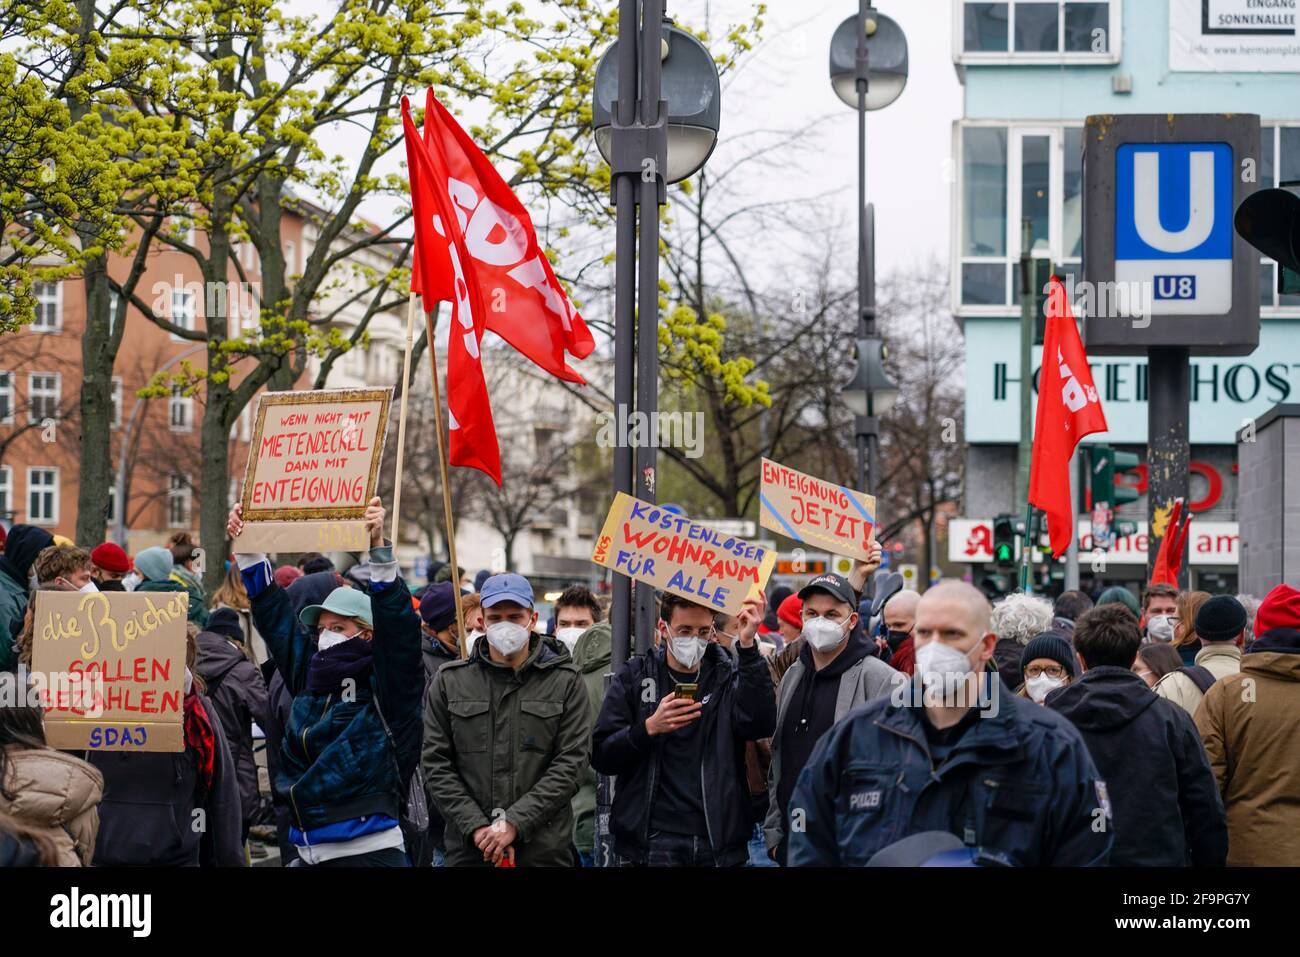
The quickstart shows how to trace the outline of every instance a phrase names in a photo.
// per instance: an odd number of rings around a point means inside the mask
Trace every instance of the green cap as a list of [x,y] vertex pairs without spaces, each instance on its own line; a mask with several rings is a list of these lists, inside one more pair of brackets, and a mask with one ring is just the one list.
[[355,588],[343,586],[333,590],[322,604],[305,606],[299,616],[301,622],[309,627],[316,627],[321,612],[326,611],[345,617],[359,620],[365,623],[368,627],[373,628],[373,620],[370,597]]

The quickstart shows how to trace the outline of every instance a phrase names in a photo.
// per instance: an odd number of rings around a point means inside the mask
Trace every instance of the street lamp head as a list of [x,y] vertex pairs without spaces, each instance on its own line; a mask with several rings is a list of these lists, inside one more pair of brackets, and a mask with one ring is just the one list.
[[883,361],[887,354],[885,344],[878,338],[862,338],[857,340],[858,363],[854,378],[841,390],[846,406],[857,416],[880,416],[886,414],[895,404],[899,394],[898,388],[886,372]]
[[[663,28],[661,96],[666,103],[667,161],[666,182],[673,183],[686,179],[702,168],[716,145],[720,123],[720,82],[714,58],[700,40],[665,21]],[[613,123],[618,94],[617,40],[598,61],[593,94],[592,120],[597,148],[607,163],[612,163]]]
[[[903,92],[908,77],[908,55],[906,37],[896,22],[868,6],[866,13],[866,41],[868,54],[866,110],[873,111],[889,105]],[[855,15],[843,21],[834,32],[831,43],[829,72],[835,94],[847,105],[856,110],[858,104],[856,58],[859,24],[859,17]]]

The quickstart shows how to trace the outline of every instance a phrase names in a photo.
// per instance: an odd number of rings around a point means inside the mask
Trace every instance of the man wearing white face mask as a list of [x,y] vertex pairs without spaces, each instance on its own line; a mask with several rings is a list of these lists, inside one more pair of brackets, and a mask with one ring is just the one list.
[[555,637],[573,654],[578,640],[584,633],[600,620],[600,607],[590,590],[580,585],[574,585],[564,590],[556,601],[554,610],[555,624]]
[[820,739],[797,781],[788,809],[790,866],[862,866],[882,848],[912,834],[935,830],[951,832],[967,845],[999,852],[1018,866],[1105,865],[1113,838],[1107,793],[1078,730],[1058,715],[1015,695],[999,694],[1000,678],[985,669],[998,636],[991,630],[989,603],[976,588],[961,582],[944,582],[927,590],[917,605],[915,627],[916,665],[913,685],[855,709]]
[[783,865],[787,862],[786,811],[799,774],[820,737],[855,707],[871,699],[886,695],[906,678],[872,654],[872,643],[860,632],[855,633],[857,597],[849,582],[837,574],[823,574],[815,578],[796,595],[801,602],[803,648],[781,681],[777,697],[777,718],[768,783],[770,801],[763,831],[769,855]]
[[92,572],[92,565],[89,552],[71,545],[51,545],[42,551],[37,557],[33,567],[37,577],[38,587],[45,590],[76,591],[97,591]]
[[426,696],[422,762],[427,788],[445,822],[446,866],[491,866],[507,861],[517,866],[570,866],[573,862],[571,847],[573,817],[570,803],[589,758],[588,702],[584,683],[566,648],[556,640],[533,632],[537,619],[531,585],[520,575],[508,573],[489,577],[482,586],[481,597],[486,634],[467,659],[446,663],[436,674]]
[[745,742],[770,737],[775,723],[775,701],[769,668],[757,648],[756,636],[766,602],[760,597],[749,601],[736,619],[736,658],[714,640],[714,610],[667,592],[661,597],[657,647],[629,659],[617,672],[606,694],[593,736],[592,764],[599,773],[618,776],[610,822],[615,852],[625,863],[642,866],[739,866],[747,861],[753,821],[744,760]]

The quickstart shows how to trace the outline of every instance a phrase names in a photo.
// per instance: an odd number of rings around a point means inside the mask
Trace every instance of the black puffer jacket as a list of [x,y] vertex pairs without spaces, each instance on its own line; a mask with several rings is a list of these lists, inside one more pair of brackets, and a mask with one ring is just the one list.
[[215,718],[220,720],[230,746],[240,793],[244,837],[260,804],[260,797],[251,726],[254,720],[265,730],[268,713],[267,692],[260,671],[233,642],[223,635],[212,632],[203,632],[197,637],[198,651],[197,670],[207,686],[207,695],[214,707]]
[[[771,737],[775,729],[776,705],[770,670],[755,645],[738,649],[736,665],[727,650],[714,643],[706,649],[698,699],[704,703],[699,725],[703,740],[702,786],[706,821],[713,853],[720,867],[742,863],[747,857],[747,844],[754,826],[745,766],[745,742]],[[593,735],[592,765],[599,773],[618,776],[610,825],[617,854],[636,862],[644,859],[661,761],[662,739],[646,734],[645,722],[672,687],[663,647],[630,658],[617,672],[603,702]],[[643,694],[646,688],[654,688],[655,694]]]
[[1044,704],[1070,720],[1082,734],[1108,792],[1112,808],[1115,836],[1110,862],[1114,866],[1224,866],[1227,857],[1228,837],[1224,807],[1202,743],[1192,720],[1182,708],[1154,694],[1141,678],[1124,668],[1104,666],[1087,670],[1080,680],[1049,693]]

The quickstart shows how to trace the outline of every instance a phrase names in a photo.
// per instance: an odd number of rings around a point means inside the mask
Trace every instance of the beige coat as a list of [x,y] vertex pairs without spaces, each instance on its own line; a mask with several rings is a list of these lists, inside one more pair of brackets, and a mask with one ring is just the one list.
[[3,791],[15,796],[11,802],[0,792],[0,809],[32,827],[45,830],[59,849],[59,866],[90,866],[99,826],[98,806],[103,795],[103,777],[98,769],[76,757],[51,749],[24,749],[9,747],[6,756],[8,769]]
[[[1195,657],[1195,665],[1205,667],[1214,677],[1216,682],[1240,671],[1242,656],[1241,649],[1229,642],[1206,643]],[[1182,707],[1189,715],[1194,716],[1204,695],[1192,679],[1178,670],[1164,675],[1153,688],[1156,694]]]
[[1266,652],[1253,652],[1242,658],[1240,673],[1216,681],[1207,692],[1194,718],[1223,798],[1229,833],[1228,866],[1300,866],[1300,653]]

